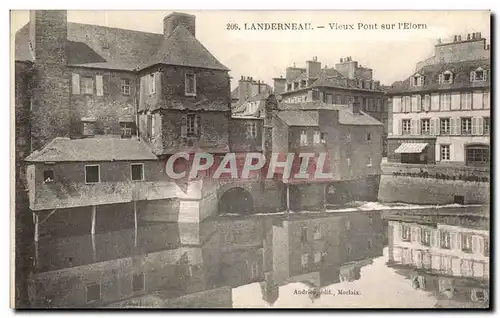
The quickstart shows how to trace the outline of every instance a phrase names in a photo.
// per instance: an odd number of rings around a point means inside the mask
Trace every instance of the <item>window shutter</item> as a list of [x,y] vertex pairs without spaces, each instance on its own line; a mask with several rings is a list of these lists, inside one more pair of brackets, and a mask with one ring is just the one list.
[[475,254],[482,254],[481,252],[479,240],[479,236],[475,235],[473,235],[472,238],[472,252]]
[[490,109],[490,92],[485,92],[483,96],[483,108],[486,109]]
[[478,135],[478,123],[477,119],[479,118],[473,117],[472,120],[472,135]]
[[156,72],[155,75],[155,94],[156,92],[159,100],[161,97],[161,74],[160,72]]
[[80,94],[80,78],[79,74],[75,73],[72,73],[72,93],[76,95]]
[[439,247],[439,230],[431,230],[431,247]]
[[460,237],[456,232],[451,232],[450,235],[450,243],[451,249],[459,249],[459,243],[458,241]]
[[415,121],[415,129],[416,135],[421,135],[421,121],[422,120],[418,119],[416,120]]
[[144,101],[146,90],[146,77],[144,76],[143,75],[140,79],[140,86],[139,103],[139,109],[141,109],[141,110],[145,108],[144,105]]
[[187,137],[187,115],[183,115],[181,122],[181,137],[183,138]]
[[439,84],[442,84],[443,82],[443,74],[439,74],[438,79]]
[[413,119],[411,121],[411,135],[417,135],[417,128],[416,130],[417,126],[416,128],[417,124],[417,120]]
[[398,135],[402,135],[402,120],[398,120],[396,121],[395,122],[396,126],[397,124],[396,130],[396,134]]
[[393,113],[397,113],[401,112],[401,98],[397,96],[396,96],[394,97],[393,98]]
[[484,131],[483,118],[479,117],[477,119],[476,117],[477,129],[477,134],[479,135],[483,135]]
[[484,70],[483,73],[483,79],[484,81],[488,81],[487,74],[488,76],[488,74],[487,70]]
[[476,72],[472,71],[470,73],[470,82],[474,82],[474,77],[475,73]]
[[194,126],[195,134],[198,135],[201,133],[200,116],[198,113],[196,116],[195,114],[195,119]]
[[416,108],[417,106],[417,112],[421,112],[422,110],[422,95],[417,95],[417,103]]
[[452,118],[450,119],[451,129],[451,134],[454,135],[460,135],[461,128],[460,125],[461,125],[460,118]]
[[103,96],[103,76],[101,75],[96,75],[96,95],[99,96]]

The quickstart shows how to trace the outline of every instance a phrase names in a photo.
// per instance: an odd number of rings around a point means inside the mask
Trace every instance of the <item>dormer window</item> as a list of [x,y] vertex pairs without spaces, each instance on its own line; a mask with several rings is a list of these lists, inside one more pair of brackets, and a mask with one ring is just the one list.
[[487,79],[487,70],[484,70],[484,69],[480,67],[470,73],[470,81],[473,82],[479,82],[486,81]]
[[299,83],[298,82],[294,82],[294,89],[298,89],[299,87]]
[[450,71],[446,71],[439,75],[439,83],[442,84],[449,84],[453,83],[453,73]]
[[287,91],[293,90],[292,89],[292,85],[293,84],[289,83],[287,85]]
[[306,87],[306,80],[302,80],[301,83],[301,87]]
[[418,87],[423,85],[424,81],[424,76],[420,75],[421,74],[417,74],[411,78],[411,85],[414,86]]

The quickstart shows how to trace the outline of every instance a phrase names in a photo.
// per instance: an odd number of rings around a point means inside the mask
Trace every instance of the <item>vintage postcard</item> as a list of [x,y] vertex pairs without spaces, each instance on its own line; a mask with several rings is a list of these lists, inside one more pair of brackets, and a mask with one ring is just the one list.
[[11,12],[11,108],[15,129],[12,146],[15,204],[11,215],[13,242],[12,308],[41,308],[490,308],[490,174],[491,92],[490,11],[102,11],[28,10]]

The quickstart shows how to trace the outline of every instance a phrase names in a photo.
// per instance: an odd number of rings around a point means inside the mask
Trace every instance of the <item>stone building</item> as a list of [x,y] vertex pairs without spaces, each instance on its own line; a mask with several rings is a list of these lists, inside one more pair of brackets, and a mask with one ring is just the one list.
[[238,86],[231,91],[231,99],[233,108],[238,105],[253,97],[263,93],[268,93],[272,91],[272,87],[268,84],[263,81],[253,79],[253,77],[246,76],[242,76],[238,81]]
[[435,55],[422,62],[417,63],[417,70],[403,81],[393,84],[387,95],[390,100],[390,124],[388,143],[388,160],[395,162],[423,164],[446,163],[474,166],[488,166],[490,161],[490,133],[491,129],[490,106],[490,82],[491,74],[490,51],[485,38],[482,38],[480,33],[472,33],[463,38],[456,34],[451,42],[439,42],[435,46]]
[[[329,104],[350,104],[357,99],[360,103],[361,110],[365,112],[379,121],[384,125],[384,130],[381,137],[384,142],[387,135],[387,103],[384,90],[379,81],[373,79],[373,70],[361,65],[350,57],[341,58],[339,63],[335,64],[335,67],[322,67],[322,63],[314,56],[313,59],[306,62],[306,68],[296,67],[287,67],[285,77],[274,78],[274,93],[280,95],[283,102],[288,103],[294,103],[314,101],[319,101]],[[382,153],[385,155],[385,146]]]

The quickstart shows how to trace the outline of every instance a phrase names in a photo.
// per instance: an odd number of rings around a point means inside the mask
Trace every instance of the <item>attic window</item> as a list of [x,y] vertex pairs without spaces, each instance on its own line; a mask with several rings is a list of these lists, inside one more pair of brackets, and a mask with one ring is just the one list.
[[477,82],[486,81],[487,79],[487,71],[480,67],[474,71],[471,72],[470,77],[471,82]]
[[306,80],[302,80],[301,83],[301,87],[306,87]]
[[449,71],[447,71],[442,74],[442,78],[441,82],[444,84],[451,84],[453,81],[453,74]]
[[421,74],[417,74],[411,78],[411,85],[417,87],[422,86],[424,82],[424,76],[420,75]]
[[293,90],[292,89],[292,85],[293,84],[289,83],[287,85],[287,91]]

